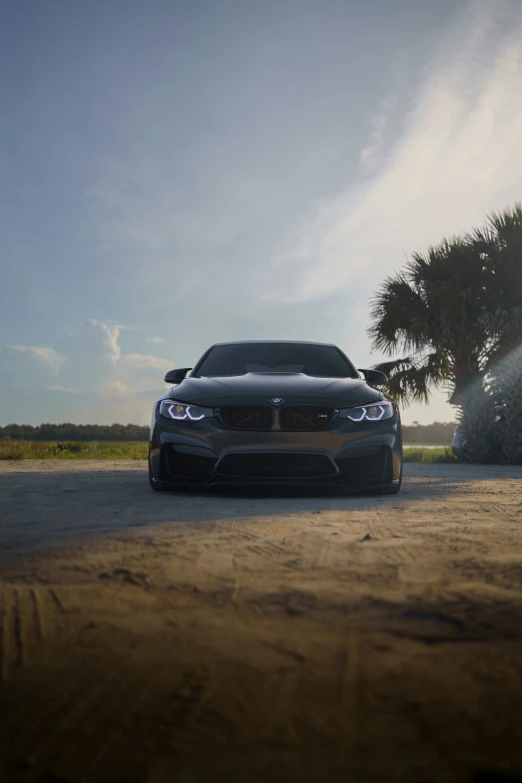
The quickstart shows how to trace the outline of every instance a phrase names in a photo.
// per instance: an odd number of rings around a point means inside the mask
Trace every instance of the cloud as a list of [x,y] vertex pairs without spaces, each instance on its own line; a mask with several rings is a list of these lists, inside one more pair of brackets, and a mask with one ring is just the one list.
[[372,129],[368,143],[361,151],[359,157],[360,170],[362,174],[369,174],[376,168],[380,160],[380,154],[384,146],[386,130],[389,124],[390,116],[396,108],[398,103],[397,96],[392,94],[383,99],[378,111],[372,120],[371,125]]
[[[11,419],[25,422],[37,415],[49,420],[67,420],[82,423],[93,421],[127,421],[145,423],[149,419],[152,402],[165,388],[163,378],[166,371],[173,368],[172,361],[155,356],[131,352],[123,353],[119,341],[121,328],[95,319],[89,319],[53,347],[29,346],[7,346],[0,350],[0,373],[3,407]],[[38,407],[34,405],[35,387],[38,392]]]
[[172,361],[151,356],[134,353],[130,353],[122,356],[115,368],[113,373],[99,389],[99,393],[105,396],[115,394],[119,397],[133,398],[144,392],[149,393],[151,399],[154,392],[159,395],[163,388],[163,377],[167,370],[172,369]]
[[121,349],[119,344],[120,326],[112,326],[107,323],[91,318],[84,322],[73,332],[68,335],[55,346],[60,353],[67,357],[67,361],[62,366],[57,380],[61,385],[71,388],[80,388],[88,393],[96,393],[105,380],[113,374],[118,363],[121,359]]
[[145,338],[145,342],[155,344],[161,344],[165,343],[165,339],[158,337],[153,337],[149,338]]
[[61,366],[66,361],[66,357],[58,353],[53,348],[47,347],[16,345],[8,345],[3,349],[19,352],[27,355],[27,357],[45,365],[55,373],[58,373]]
[[103,335],[103,343],[107,350],[107,356],[114,364],[121,358],[121,351],[118,343],[118,339],[120,335],[121,326],[110,326],[107,324],[93,319],[89,319],[88,324],[94,327],[98,327],[101,331]]
[[[406,110],[403,128],[386,153],[384,165],[371,177],[361,177],[342,193],[316,203],[295,227],[271,266],[288,281],[279,289],[292,292],[286,298],[296,302],[312,301],[373,272],[373,289],[381,279],[403,263],[405,254],[422,249],[446,236],[466,230],[483,221],[485,214],[520,198],[522,162],[522,6],[509,0],[499,0],[494,4],[479,0],[470,2],[441,42],[423,75],[413,105]],[[382,143],[387,114],[381,105],[368,145],[361,151],[362,168],[374,165]],[[367,308],[366,298],[360,308]]]
[[61,368],[66,361],[66,356],[50,347],[15,345],[8,345],[0,349],[0,386],[2,390],[2,408],[8,407],[7,390],[16,388],[21,389],[36,389],[38,384],[49,385],[55,384]]

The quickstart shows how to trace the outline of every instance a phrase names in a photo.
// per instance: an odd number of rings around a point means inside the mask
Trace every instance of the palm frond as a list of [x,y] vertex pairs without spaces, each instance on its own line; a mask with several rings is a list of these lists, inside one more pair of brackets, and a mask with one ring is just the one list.
[[428,403],[430,396],[430,387],[439,388],[447,379],[448,368],[445,358],[435,352],[418,359],[411,356],[379,363],[373,368],[385,373],[388,377],[387,391],[392,397],[406,406],[412,403],[421,402]]
[[368,333],[375,348],[386,353],[398,350],[408,351],[420,349],[425,343],[427,338],[426,329],[426,321],[429,315],[425,302],[419,292],[410,285],[403,273],[387,278],[371,302],[371,311],[372,325],[368,328]]

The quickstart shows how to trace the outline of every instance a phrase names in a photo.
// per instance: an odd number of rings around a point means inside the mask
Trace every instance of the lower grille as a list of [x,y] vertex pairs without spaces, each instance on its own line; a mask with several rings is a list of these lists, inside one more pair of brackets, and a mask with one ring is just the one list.
[[228,427],[236,429],[259,430],[270,430],[273,422],[273,414],[272,409],[266,406],[226,406],[219,409],[219,415],[223,423]]
[[359,481],[383,479],[385,473],[389,472],[388,466],[389,462],[388,458],[389,449],[384,446],[371,455],[357,456],[337,459],[336,463],[343,478]]
[[335,416],[335,409],[330,407],[297,405],[299,406],[288,406],[281,409],[280,414],[280,426],[282,430],[313,430],[325,428],[330,424]]
[[212,472],[216,463],[216,458],[180,452],[172,447],[166,447],[166,459],[168,471],[173,477],[191,479],[201,479]]
[[223,475],[247,478],[304,478],[334,476],[337,471],[330,459],[323,455],[291,453],[275,453],[246,453],[226,455],[218,465],[217,472]]

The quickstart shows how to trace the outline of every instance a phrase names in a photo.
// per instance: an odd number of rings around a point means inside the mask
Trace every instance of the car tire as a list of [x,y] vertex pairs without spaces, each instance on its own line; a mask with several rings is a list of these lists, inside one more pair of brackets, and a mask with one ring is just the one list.
[[384,486],[364,487],[361,489],[362,494],[377,495],[395,495],[399,493],[402,485],[403,471],[402,464],[399,478],[398,483],[389,484]]
[[394,484],[390,485],[385,488],[385,493],[389,495],[394,495],[398,494],[401,488],[402,483],[402,479],[398,484]]
[[148,468],[149,482],[151,489],[156,492],[160,492],[171,491],[171,487],[167,484],[162,483],[153,481],[150,457],[148,463]]
[[401,483],[396,484],[383,486],[365,487],[361,488],[361,494],[366,495],[376,495],[374,496],[383,495],[395,495],[399,492],[401,487]]
[[391,495],[395,495],[399,493],[401,489],[403,476],[403,463],[401,463],[401,468],[398,483],[390,484],[385,487],[385,494]]
[[377,496],[386,494],[387,488],[386,486],[371,486],[369,487],[364,487],[360,490],[362,495],[370,495]]

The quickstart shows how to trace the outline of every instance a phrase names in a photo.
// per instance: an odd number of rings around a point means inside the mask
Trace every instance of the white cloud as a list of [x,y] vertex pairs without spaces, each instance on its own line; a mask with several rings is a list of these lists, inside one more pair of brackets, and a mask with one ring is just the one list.
[[145,338],[145,342],[155,344],[161,344],[165,343],[165,339],[158,337],[153,337],[149,338]]
[[[10,345],[0,348],[0,382],[1,392],[0,396],[2,409],[7,410],[9,406],[9,389],[20,389],[35,390],[40,385],[56,385],[59,373],[66,360],[66,356],[50,347],[40,346]],[[17,393],[13,392],[13,397],[17,398]]]
[[53,385],[51,386],[47,386],[46,389],[53,391],[58,391],[77,394],[78,393],[82,393],[80,389],[67,387],[62,385]]
[[73,332],[60,341],[55,348],[68,359],[61,368],[57,381],[61,385],[71,388],[79,388],[88,393],[95,393],[114,372],[122,354],[118,340],[120,336],[120,327],[91,318],[84,322]]
[[[153,400],[165,389],[163,378],[166,371],[173,368],[173,361],[154,356],[131,352],[123,353],[119,341],[121,327],[94,319],[89,319],[68,335],[55,348],[17,345],[0,349],[0,377],[2,381],[2,402],[13,411],[22,411],[15,416],[32,416],[32,408],[27,408],[26,396],[22,399],[20,389],[28,396],[37,381],[45,391],[53,392],[53,399],[60,400],[60,416],[68,415],[70,421],[131,421],[143,423],[148,419]],[[81,398],[75,399],[73,409],[68,408],[67,398],[82,394]]]
[[95,327],[99,327],[104,337],[103,342],[108,351],[107,356],[114,364],[121,358],[121,351],[118,343],[121,327],[119,326],[111,326],[106,323],[98,321],[94,319],[89,319],[88,323]]
[[[280,274],[286,274],[293,283],[280,289],[293,291],[292,301],[312,300],[336,289],[370,269],[374,269],[376,282],[403,264],[405,253],[423,249],[445,236],[467,230],[484,219],[485,214],[520,199],[522,183],[522,5],[510,0],[498,0],[494,4],[478,0],[471,2],[442,41],[420,84],[414,106],[407,115],[403,130],[387,154],[384,166],[371,178],[361,179],[340,195],[314,205],[293,232],[284,251],[274,262]],[[373,162],[380,148],[385,117],[381,107],[369,144],[361,154],[363,163]]]
[[66,360],[66,357],[60,354],[52,348],[47,347],[16,345],[7,345],[3,350],[7,349],[25,354],[31,359],[33,359],[48,366],[54,373],[58,373],[60,368]]
[[389,122],[390,116],[397,107],[397,97],[394,95],[389,95],[382,101],[378,111],[372,120],[371,125],[372,129],[368,143],[361,151],[359,157],[360,168],[362,174],[369,174],[376,168],[380,160],[380,154],[383,148],[385,140],[385,135]]
[[133,398],[145,392],[150,392],[152,401],[154,392],[158,394],[163,390],[163,377],[167,370],[172,369],[172,362],[167,360],[152,356],[132,353],[122,355],[110,376],[100,388],[99,393],[105,396],[115,394],[119,397]]

